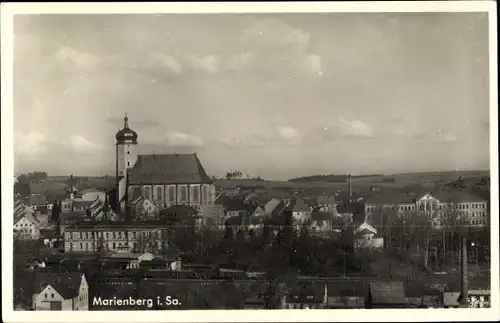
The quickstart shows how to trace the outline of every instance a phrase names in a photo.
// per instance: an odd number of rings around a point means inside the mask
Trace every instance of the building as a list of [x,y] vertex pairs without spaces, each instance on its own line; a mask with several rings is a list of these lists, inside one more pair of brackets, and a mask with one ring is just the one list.
[[34,215],[27,213],[22,216],[14,225],[14,234],[15,238],[23,240],[35,240],[39,238],[40,234],[40,223]]
[[106,199],[106,193],[107,192],[96,189],[85,189],[80,192],[79,192],[81,196],[81,200],[86,201],[94,201],[97,199],[104,203]]
[[426,193],[419,197],[413,197],[406,194],[374,194],[366,200],[365,207],[365,215],[367,220],[376,214],[386,213],[387,214],[391,213],[401,218],[416,215],[425,215],[429,217],[434,227],[438,228],[444,225],[452,225],[459,222],[468,224],[477,227],[488,225],[488,216],[487,201],[479,197],[464,192],[456,191],[439,191],[434,193]]
[[165,154],[139,155],[137,151],[138,141],[138,134],[129,127],[127,115],[124,119],[124,127],[116,135],[116,159],[117,195],[118,203],[124,211],[126,201],[132,201],[141,196],[151,201],[160,209],[166,208],[173,205],[182,204],[199,208],[203,204],[212,204],[215,199],[215,187],[212,180],[208,176],[196,154]]
[[331,232],[333,229],[333,219],[334,215],[333,214],[329,212],[316,211],[311,213],[311,223],[310,227],[311,233],[322,232]]
[[143,252],[155,248],[161,250],[165,242],[165,230],[167,230],[168,224],[161,221],[143,221],[145,222],[131,224],[117,223],[83,223],[66,226],[64,230],[64,247],[66,252],[95,252],[102,248],[108,251],[115,252],[126,249],[132,251]]
[[312,284],[304,286],[298,286],[290,291],[286,298],[285,309],[321,309],[326,308],[328,300],[328,293],[327,284]]
[[89,308],[89,287],[84,274],[78,273],[72,273],[63,275],[52,273],[41,273],[36,280],[35,292],[33,295],[33,310],[37,311],[41,310],[68,311],[87,311]]
[[355,236],[354,245],[356,250],[364,249],[375,250],[382,250],[384,246],[384,241],[383,237],[379,235],[376,228],[369,224],[370,223],[365,222],[358,227],[354,231],[354,238]]
[[395,282],[373,282],[369,284],[369,289],[367,301],[366,308],[408,308],[408,300],[407,300],[403,283],[394,281]]
[[335,196],[331,196],[321,195],[316,198],[316,203],[319,208],[319,211],[326,212],[327,212],[331,211],[337,207],[337,202]]
[[306,204],[300,199],[293,199],[293,200],[289,202],[286,206],[286,210],[291,211],[292,213],[293,222],[298,225],[300,225],[311,220],[311,212],[310,207]]

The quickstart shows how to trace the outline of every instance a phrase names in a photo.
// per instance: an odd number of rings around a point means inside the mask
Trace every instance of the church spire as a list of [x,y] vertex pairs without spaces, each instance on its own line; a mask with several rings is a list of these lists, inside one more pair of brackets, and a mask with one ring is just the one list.
[[127,113],[125,113],[124,122],[124,128],[129,128],[128,123],[128,118]]

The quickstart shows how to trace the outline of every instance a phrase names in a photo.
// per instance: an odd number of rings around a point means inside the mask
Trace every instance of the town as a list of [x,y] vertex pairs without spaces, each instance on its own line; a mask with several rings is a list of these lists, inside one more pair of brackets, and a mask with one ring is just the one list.
[[[116,134],[116,175],[90,179],[79,174],[57,177],[49,176],[41,170],[19,176],[14,180],[14,305],[16,310],[116,310],[362,308],[433,308],[490,307],[490,176],[488,171],[463,173],[449,171],[446,179],[423,173],[401,184],[398,175],[364,176],[351,174],[297,178],[286,182],[273,182],[243,174],[240,170],[228,171],[224,178],[211,177],[197,154],[138,154],[139,136],[126,115],[122,127]],[[154,300],[158,298],[176,300],[176,307],[166,302],[119,302],[115,300]]]

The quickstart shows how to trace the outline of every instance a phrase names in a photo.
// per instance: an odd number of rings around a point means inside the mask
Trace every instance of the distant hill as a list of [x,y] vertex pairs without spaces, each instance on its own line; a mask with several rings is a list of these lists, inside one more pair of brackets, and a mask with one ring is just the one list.
[[[344,183],[348,180],[348,175],[312,175],[314,176],[309,176],[294,178],[289,180],[289,181],[294,182],[321,182],[340,183]],[[362,178],[379,177],[383,175],[381,175],[352,175],[352,179],[357,178]]]

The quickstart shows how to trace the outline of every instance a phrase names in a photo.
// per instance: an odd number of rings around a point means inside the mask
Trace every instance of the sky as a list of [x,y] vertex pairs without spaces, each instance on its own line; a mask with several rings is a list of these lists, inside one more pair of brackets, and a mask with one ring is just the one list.
[[114,175],[115,157],[115,134],[123,125],[123,116],[128,113],[130,127],[139,133],[139,153],[147,154],[196,152],[209,175],[221,176],[232,170],[269,179],[280,179],[319,174],[365,174],[447,170],[470,170],[489,169],[489,125],[488,16],[484,13],[310,13],[306,14],[90,15],[17,15],[14,21],[14,139],[16,173],[42,170],[51,175]]

